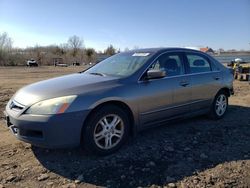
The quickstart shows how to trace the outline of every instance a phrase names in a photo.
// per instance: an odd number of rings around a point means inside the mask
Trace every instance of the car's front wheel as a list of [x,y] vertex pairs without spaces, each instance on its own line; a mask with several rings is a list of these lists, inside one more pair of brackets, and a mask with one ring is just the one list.
[[105,155],[110,154],[119,149],[124,143],[127,140],[129,132],[129,120],[127,115],[125,111],[118,107],[114,105],[108,105],[100,108],[96,112],[92,113],[85,125],[86,126],[83,132],[83,139],[84,145],[87,150],[99,155]]
[[215,96],[215,97],[212,105],[210,113],[210,117],[212,117],[214,119],[218,119],[222,118],[225,114],[227,110],[228,106],[228,97],[226,93],[227,92],[221,91]]

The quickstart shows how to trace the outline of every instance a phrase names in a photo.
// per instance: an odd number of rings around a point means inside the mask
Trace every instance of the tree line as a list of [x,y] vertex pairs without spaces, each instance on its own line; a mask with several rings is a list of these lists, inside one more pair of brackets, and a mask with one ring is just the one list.
[[33,47],[21,48],[13,48],[13,41],[5,31],[4,33],[0,33],[0,66],[7,66],[26,65],[26,61],[32,59],[36,60],[39,65],[52,65],[57,62],[61,63],[72,64],[74,63],[87,64],[91,62],[94,63],[98,61],[98,56],[110,56],[120,52],[121,51],[117,49],[112,45],[108,46],[104,51],[97,51],[93,48],[88,47],[87,49],[84,45],[84,41],[78,36],[74,35],[68,38],[68,42],[58,45],[41,46],[37,45]]

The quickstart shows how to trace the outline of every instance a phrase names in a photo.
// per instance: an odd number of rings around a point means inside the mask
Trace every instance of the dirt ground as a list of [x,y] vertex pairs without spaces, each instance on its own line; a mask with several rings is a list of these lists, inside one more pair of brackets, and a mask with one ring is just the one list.
[[215,121],[211,120],[204,116],[198,117],[183,121],[173,123],[141,132],[135,139],[131,139],[123,148],[114,154],[104,157],[96,157],[87,155],[82,149],[66,149],[51,150],[34,147],[30,145],[17,140],[4,125],[3,116],[2,112],[9,98],[21,87],[27,84],[53,77],[79,71],[83,68],[77,67],[41,67],[37,68],[15,67],[10,67],[6,68],[0,67],[0,178],[0,188],[5,187],[118,187],[225,187],[250,187],[250,85],[246,82],[234,81],[235,95],[229,99],[230,106],[228,112],[222,120]]

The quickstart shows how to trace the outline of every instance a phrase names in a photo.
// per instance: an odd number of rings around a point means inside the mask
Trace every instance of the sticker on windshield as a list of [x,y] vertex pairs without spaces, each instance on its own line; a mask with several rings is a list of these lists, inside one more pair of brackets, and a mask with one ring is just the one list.
[[141,57],[145,57],[149,55],[151,53],[135,53],[131,56]]

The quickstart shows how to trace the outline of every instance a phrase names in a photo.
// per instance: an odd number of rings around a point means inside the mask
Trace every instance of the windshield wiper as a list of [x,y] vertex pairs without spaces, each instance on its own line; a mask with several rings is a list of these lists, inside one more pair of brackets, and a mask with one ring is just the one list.
[[105,74],[96,72],[91,72],[93,73],[88,73],[94,75],[105,76]]

